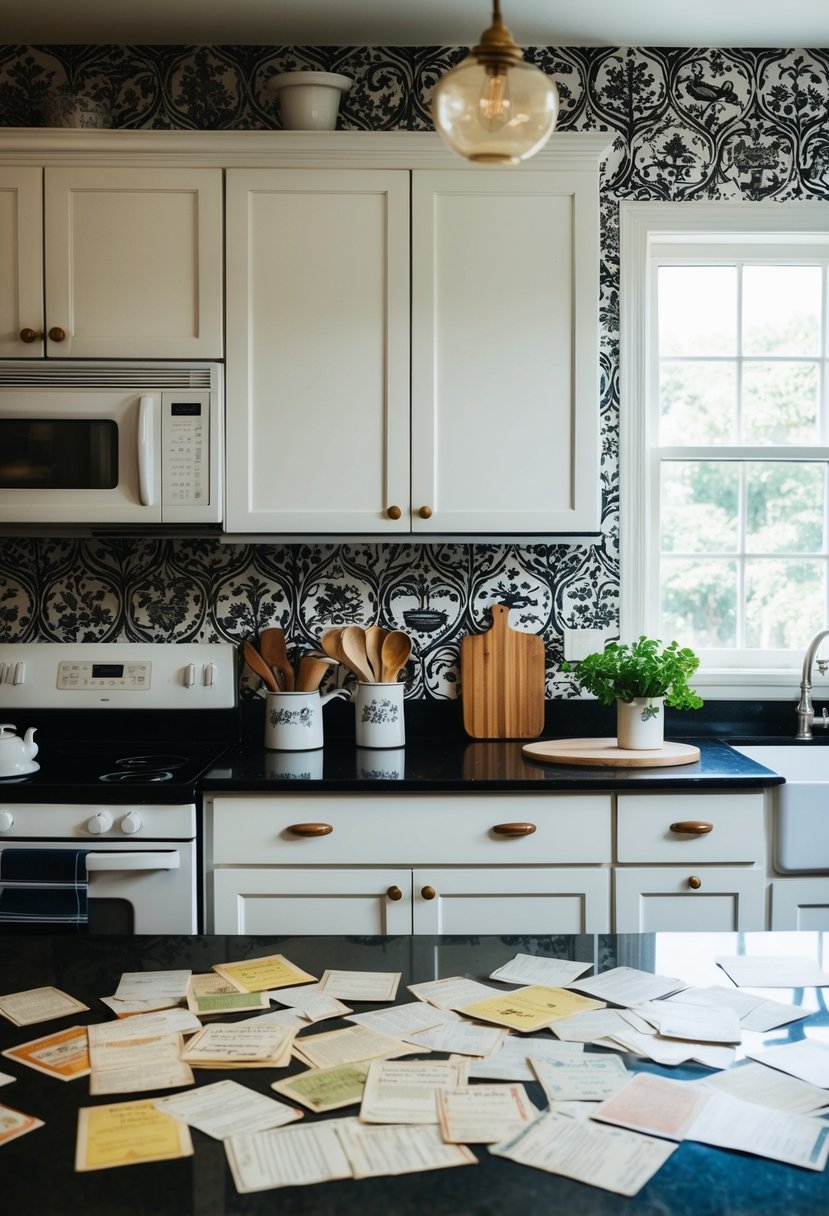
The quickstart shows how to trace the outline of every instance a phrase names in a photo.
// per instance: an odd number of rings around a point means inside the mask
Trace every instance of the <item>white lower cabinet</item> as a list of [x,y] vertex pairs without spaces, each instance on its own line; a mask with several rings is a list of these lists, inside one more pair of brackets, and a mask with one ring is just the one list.
[[771,885],[771,929],[778,931],[798,930],[829,931],[829,876],[795,878],[775,878]]
[[692,875],[681,868],[654,867],[653,868],[617,868],[615,875],[615,932],[694,931],[738,931],[761,930],[765,927],[765,883],[762,869],[751,867],[696,867]]
[[584,933],[610,930],[611,795],[356,795],[217,795],[206,801],[205,881],[209,933],[379,934]]

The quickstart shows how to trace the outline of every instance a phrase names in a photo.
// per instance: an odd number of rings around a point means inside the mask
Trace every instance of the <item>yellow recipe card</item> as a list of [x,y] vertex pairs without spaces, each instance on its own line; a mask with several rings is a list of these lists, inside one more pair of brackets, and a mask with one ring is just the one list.
[[157,1109],[152,1099],[145,1099],[79,1109],[76,1147],[75,1170],[81,1172],[183,1157],[193,1155],[193,1147],[188,1125]]
[[307,982],[316,982],[317,978],[299,969],[281,954],[223,964],[215,964],[212,969],[242,992],[264,992],[274,989]]
[[462,1013],[475,1019],[496,1023],[521,1032],[529,1032],[542,1028],[559,1019],[568,1017],[573,1014],[606,1007],[605,1003],[581,996],[562,988],[531,985],[465,1006],[461,1009]]

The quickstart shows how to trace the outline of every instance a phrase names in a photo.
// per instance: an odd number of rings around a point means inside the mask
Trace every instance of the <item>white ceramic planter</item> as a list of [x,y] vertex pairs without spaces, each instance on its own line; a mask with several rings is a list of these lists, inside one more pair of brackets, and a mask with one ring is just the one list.
[[283,128],[287,130],[335,130],[341,95],[351,87],[352,79],[342,74],[316,71],[297,71],[277,75],[270,81],[270,88],[278,93]]
[[617,701],[617,743],[620,748],[631,750],[660,750],[664,741],[664,697],[644,698],[634,698],[631,702]]

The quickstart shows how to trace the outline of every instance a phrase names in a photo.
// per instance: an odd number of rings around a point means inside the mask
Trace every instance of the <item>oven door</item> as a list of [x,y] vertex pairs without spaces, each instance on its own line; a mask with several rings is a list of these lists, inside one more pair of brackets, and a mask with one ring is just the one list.
[[[88,930],[92,934],[192,934],[197,932],[196,846],[194,841],[137,842],[121,841],[96,841],[89,849],[86,859],[88,883],[88,926],[72,926],[72,932]],[[78,841],[21,841],[4,844],[1,855],[20,849],[44,850],[44,871],[46,875],[47,851],[78,850]],[[61,926],[38,921],[28,924],[18,921],[4,923],[3,930],[27,931],[36,925],[53,932]],[[0,855],[0,876],[3,867]]]
[[152,524],[161,522],[161,392],[89,387],[81,389],[54,385],[28,388],[5,386],[0,389],[0,523],[37,524]]

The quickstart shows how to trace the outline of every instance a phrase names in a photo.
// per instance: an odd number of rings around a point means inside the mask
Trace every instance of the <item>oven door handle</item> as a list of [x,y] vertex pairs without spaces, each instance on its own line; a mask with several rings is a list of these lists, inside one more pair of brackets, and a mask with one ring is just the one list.
[[179,850],[160,852],[119,852],[89,853],[86,858],[87,873],[106,871],[137,871],[176,870],[182,865]]

